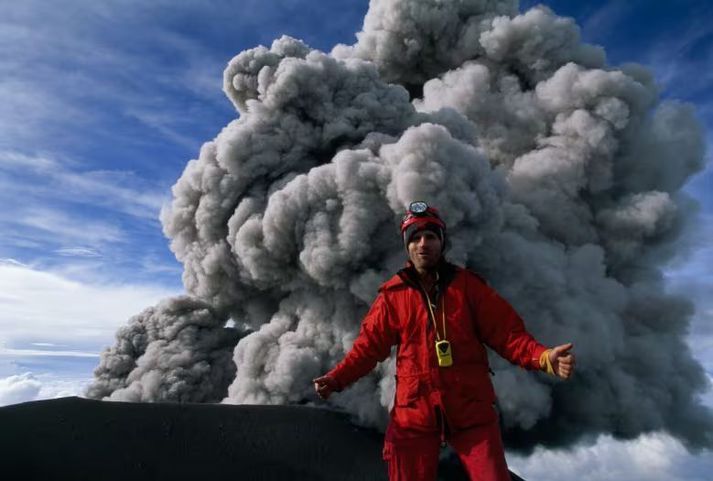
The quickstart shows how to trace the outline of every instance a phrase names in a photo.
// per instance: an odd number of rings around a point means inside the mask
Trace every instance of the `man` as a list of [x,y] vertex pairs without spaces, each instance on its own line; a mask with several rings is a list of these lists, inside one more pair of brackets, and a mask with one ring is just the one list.
[[567,380],[575,369],[571,343],[548,349],[539,343],[526,331],[522,320],[510,305],[474,273],[448,263],[443,256],[446,239],[446,227],[437,210],[421,202],[413,202],[401,223],[401,233],[410,259],[406,267],[381,286],[377,297],[363,321],[359,335],[350,351],[334,369],[313,381],[318,394],[323,400],[359,379],[388,357],[392,346],[397,344],[395,400],[386,434],[383,455],[387,462],[390,481],[432,481],[436,479],[440,444],[448,442],[459,456],[471,480],[504,481],[509,479],[494,403],[495,399],[485,344],[509,361],[530,370],[542,370]]

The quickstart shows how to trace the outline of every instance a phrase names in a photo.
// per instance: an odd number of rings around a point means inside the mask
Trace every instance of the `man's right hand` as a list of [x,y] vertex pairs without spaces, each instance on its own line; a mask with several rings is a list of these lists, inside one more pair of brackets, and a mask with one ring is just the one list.
[[324,400],[327,400],[333,392],[337,391],[338,385],[335,379],[330,376],[325,375],[314,379],[313,380],[315,390],[319,397]]

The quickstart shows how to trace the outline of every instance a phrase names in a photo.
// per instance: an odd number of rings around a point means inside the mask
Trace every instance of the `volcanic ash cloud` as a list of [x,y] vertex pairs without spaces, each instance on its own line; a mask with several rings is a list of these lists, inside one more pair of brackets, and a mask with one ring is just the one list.
[[213,308],[204,302],[187,296],[165,300],[130,319],[128,325],[119,329],[116,345],[104,352],[99,365],[95,371],[95,380],[86,393],[90,398],[137,402],[146,401],[211,402],[219,401],[235,374],[235,367],[231,360],[231,351],[241,334],[238,330],[224,326],[228,317],[218,315]]
[[[566,446],[581,437],[607,433],[626,439],[654,430],[668,431],[692,448],[711,444],[712,415],[696,401],[708,381],[684,341],[693,308],[689,299],[667,293],[660,268],[676,250],[693,208],[681,188],[703,166],[703,135],[689,105],[660,101],[651,75],[641,66],[610,67],[601,48],[582,44],[576,24],[540,6],[518,15],[516,2],[374,0],[354,46],[339,45],[328,55],[289,37],[238,54],[225,69],[224,90],[240,114],[190,162],[173,189],[173,204],[162,213],[163,228],[183,266],[187,297],[167,301],[135,317],[117,335],[117,344],[103,355],[90,397],[152,401],[163,400],[281,404],[314,401],[310,380],[338,362],[351,345],[379,285],[402,265],[406,257],[396,227],[409,201],[422,199],[440,208],[450,229],[449,258],[484,275],[522,313],[530,330],[546,344],[574,341],[579,360],[577,376],[567,383],[515,369],[493,355],[494,376],[509,445],[527,449],[538,443]],[[394,389],[393,358],[330,402],[369,425],[383,426]]]

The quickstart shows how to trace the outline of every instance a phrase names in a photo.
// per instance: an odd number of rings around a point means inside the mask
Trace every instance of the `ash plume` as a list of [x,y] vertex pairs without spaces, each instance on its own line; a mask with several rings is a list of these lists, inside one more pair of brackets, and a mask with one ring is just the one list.
[[131,318],[128,324],[118,330],[116,345],[102,353],[100,363],[95,372],[96,381],[87,389],[87,396],[91,398],[138,402],[145,401],[218,402],[235,375],[235,366],[231,361],[233,347],[238,341],[240,334],[238,330],[225,326],[228,317],[220,315],[205,302],[186,296],[167,299]]
[[[372,0],[356,44],[322,53],[289,36],[239,54],[225,68],[224,91],[240,114],[188,164],[173,190],[173,204],[162,213],[163,228],[184,268],[183,279],[192,308],[174,309],[171,300],[134,318],[117,336],[117,345],[104,353],[90,397],[153,401],[163,399],[279,404],[314,402],[310,380],[336,363],[350,347],[378,286],[400,267],[406,258],[397,230],[399,218],[411,200],[422,199],[441,209],[449,229],[449,259],[479,272],[516,307],[537,339],[551,345],[573,340],[578,357],[578,374],[568,383],[515,369],[493,356],[494,377],[509,446],[527,450],[540,443],[557,447],[605,433],[627,439],[655,430],[667,431],[692,448],[713,445],[713,416],[697,400],[707,386],[706,376],[684,341],[694,306],[690,300],[667,292],[661,268],[680,247],[683,230],[696,209],[681,189],[704,164],[703,134],[690,106],[660,99],[652,75],[640,65],[608,66],[603,49],[582,43],[576,23],[540,6],[518,15],[517,1]],[[383,427],[394,387],[393,358],[330,402],[368,425]],[[193,326],[202,326],[176,338],[177,326]],[[191,371],[197,361],[208,368],[203,376]],[[242,334],[225,326],[229,317]],[[223,355],[234,348],[231,363]]]

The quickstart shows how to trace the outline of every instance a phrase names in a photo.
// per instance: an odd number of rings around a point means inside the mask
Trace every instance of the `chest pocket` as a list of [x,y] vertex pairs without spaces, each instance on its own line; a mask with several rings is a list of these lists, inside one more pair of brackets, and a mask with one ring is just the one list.
[[447,292],[447,296],[445,302],[447,321],[447,337],[449,340],[454,339],[459,339],[469,343],[478,342],[479,338],[475,330],[475,325],[474,312],[470,307],[469,302],[463,289],[451,288]]
[[487,354],[479,335],[477,327],[476,311],[473,306],[474,300],[468,298],[468,291],[464,284],[452,286],[447,292],[446,306],[448,321],[448,328],[447,337],[453,346],[454,363],[461,364],[466,363],[487,364]]
[[[402,309],[399,316],[400,342],[402,347],[406,351],[417,349],[417,345],[425,335],[428,327],[428,317],[425,313],[426,308],[419,294],[410,291],[409,289],[402,299]],[[404,351],[405,356],[410,355]]]

